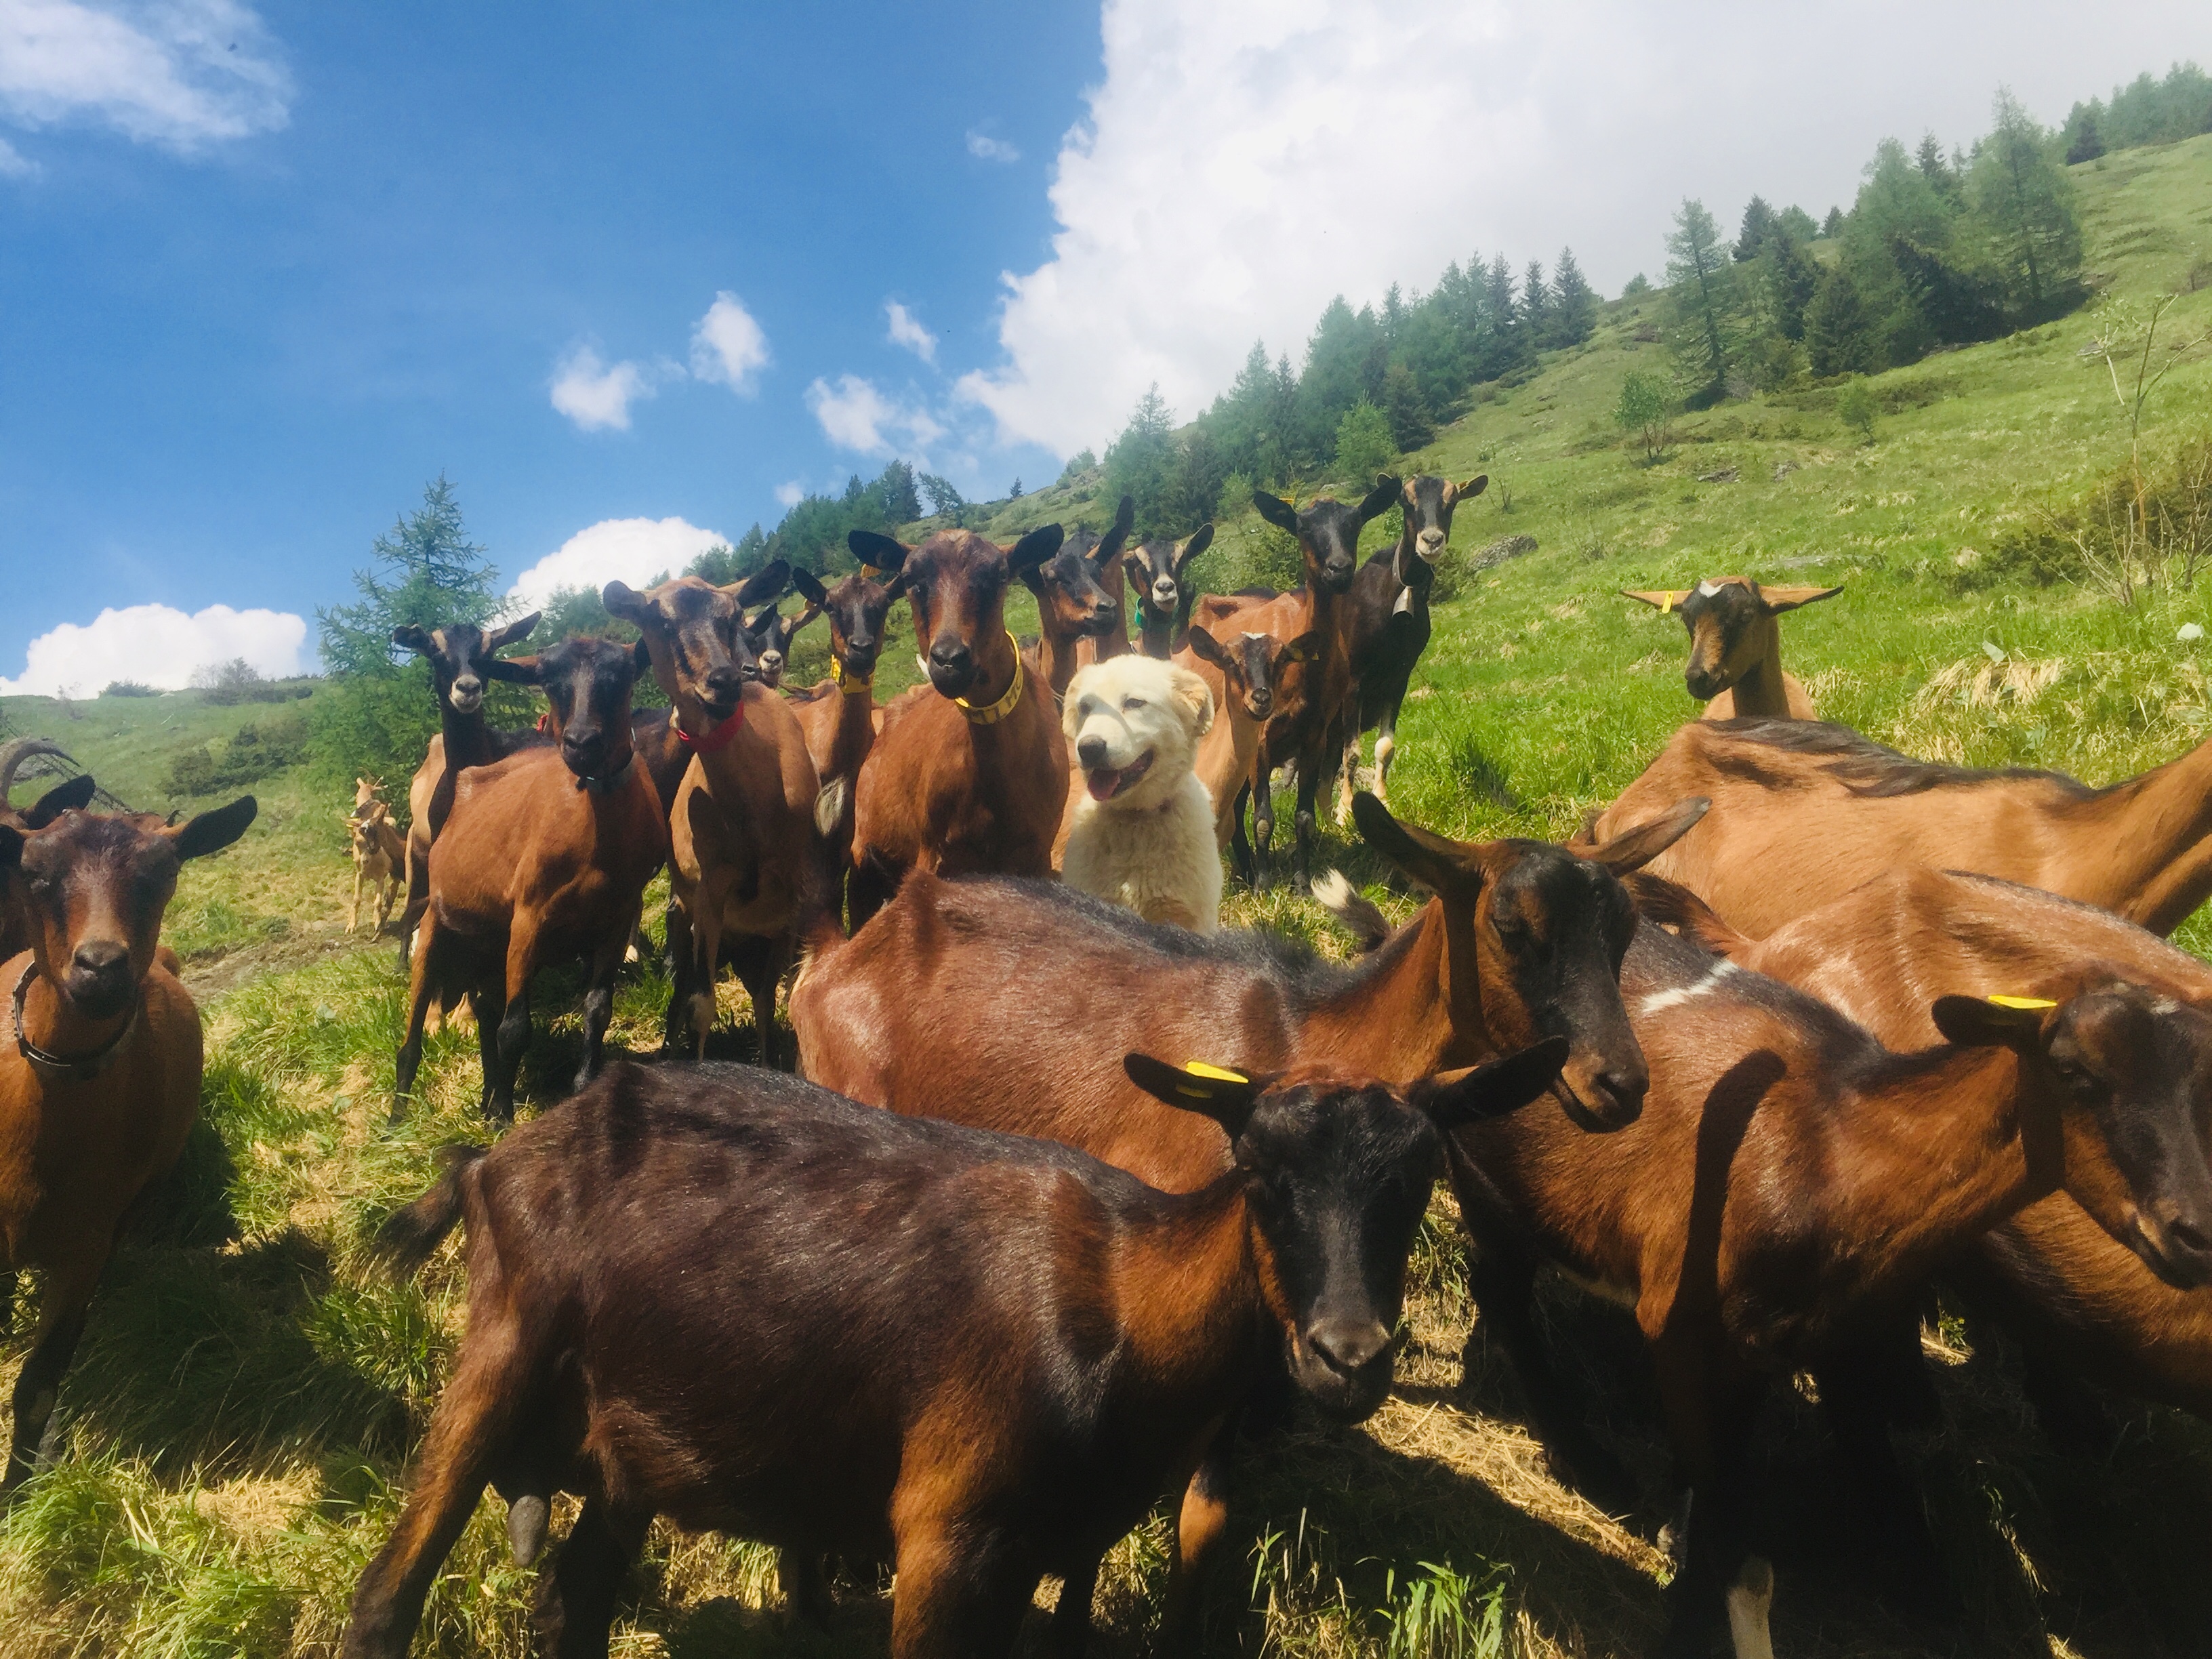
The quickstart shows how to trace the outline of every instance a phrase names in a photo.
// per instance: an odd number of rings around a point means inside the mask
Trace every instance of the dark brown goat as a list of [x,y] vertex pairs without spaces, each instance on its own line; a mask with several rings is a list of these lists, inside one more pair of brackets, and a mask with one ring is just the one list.
[[0,1045],[0,1329],[6,1326],[19,1273],[34,1269],[43,1279],[39,1316],[13,1395],[13,1436],[0,1484],[3,1498],[29,1473],[122,1218],[136,1200],[174,1164],[198,1114],[203,1066],[201,1018],[158,937],[182,860],[213,853],[237,840],[256,815],[249,796],[171,828],[150,815],[104,817],[72,810],[35,831],[0,822],[0,906],[17,914],[29,942],[0,969],[0,995],[10,1000],[13,1039]]
[[1164,659],[1182,649],[1197,594],[1187,579],[1190,563],[1212,544],[1215,526],[1207,522],[1181,544],[1166,538],[1151,538],[1130,550],[1126,566],[1128,584],[1137,600],[1142,654]]
[[1028,668],[1004,622],[1006,585],[1050,558],[1061,545],[1061,527],[1053,523],[1031,531],[1007,549],[964,530],[940,531],[911,550],[888,537],[857,531],[848,538],[856,555],[876,568],[900,567],[930,684],[910,690],[889,705],[881,731],[859,774],[855,792],[851,906],[854,925],[866,921],[913,868],[943,873],[1048,874],[1068,790],[1070,769],[1058,714],[1043,678]]
[[[1878,877],[1832,905],[1757,941],[1736,933],[1683,890],[1656,883],[1636,890],[1647,913],[1686,927],[1710,949],[1819,996],[1895,1048],[1915,1048],[1934,1040],[1928,989],[1939,984],[1983,995],[2027,991],[2046,998],[2092,975],[2117,976],[2148,992],[2147,1017],[2132,1045],[2145,1056],[2169,1056],[2167,1073],[2200,1106],[2212,1099],[2212,970],[2200,959],[2103,910],[1988,877],[1907,868]],[[2029,1356],[2029,1394],[2063,1433],[2081,1429],[2090,1416],[2066,1379],[2077,1376],[2212,1419],[2212,1289],[2173,1284],[2166,1255],[2203,1256],[2212,1242],[2176,1232],[2177,1214],[2140,1212],[2126,1243],[2112,1239],[2067,1192],[2034,1203],[1944,1266],[1944,1278],[1965,1289],[1975,1310],[1995,1316]],[[2069,1189],[2085,1180],[2120,1187],[2116,1172],[2077,1168],[2069,1151]]]
[[412,1264],[465,1219],[470,1323],[392,1537],[358,1583],[343,1659],[404,1659],[429,1586],[488,1483],[505,1495],[516,1553],[535,1556],[553,1491],[580,1492],[586,1504],[537,1595],[538,1636],[549,1654],[602,1656],[627,1568],[653,1516],[766,1540],[801,1558],[832,1551],[896,1564],[890,1652],[899,1659],[1005,1656],[1042,1576],[1081,1573],[1188,1474],[1255,1379],[1275,1368],[1332,1419],[1358,1421],[1389,1391],[1405,1263],[1440,1160],[1438,1127],[1517,1106],[1541,1089],[1558,1048],[1401,1091],[1333,1068],[1248,1079],[1128,1056],[1128,1074],[1231,1140],[1234,1164],[1197,1192],[1170,1197],[1069,1149],[871,1110],[806,1084],[745,1068],[613,1068],[599,1084],[460,1165],[385,1229],[386,1249]]
[[1264,730],[1254,776],[1255,884],[1265,885],[1273,824],[1271,774],[1288,760],[1297,764],[1297,795],[1292,879],[1301,890],[1308,888],[1316,799],[1324,776],[1334,771],[1340,755],[1329,746],[1352,684],[1347,629],[1352,616],[1345,599],[1356,574],[1358,539],[1363,525],[1389,510],[1399,497],[1399,480],[1386,477],[1354,507],[1323,497],[1299,510],[1267,492],[1255,492],[1253,501],[1265,520],[1297,538],[1305,584],[1289,595],[1207,597],[1198,601],[1194,619],[1220,635],[1224,625],[1293,639],[1312,631],[1320,647],[1310,659],[1293,666],[1276,689],[1276,709]]
[[1741,575],[1706,580],[1690,591],[1622,590],[1624,596],[1679,615],[1691,639],[1691,653],[1685,672],[1685,684],[1691,696],[1705,702],[1704,719],[1763,718],[1810,720],[1817,718],[1814,702],[1799,681],[1782,670],[1778,617],[1787,611],[1839,595],[1843,587],[1766,586]]
[[672,702],[678,738],[694,756],[669,817],[671,885],[667,939],[676,973],[665,1030],[665,1044],[674,1048],[688,1023],[701,1051],[714,1023],[714,986],[726,949],[752,1002],[759,1057],[768,1064],[774,1057],[775,990],[795,949],[799,927],[821,892],[820,842],[813,821],[819,785],[803,731],[789,702],[748,675],[750,647],[742,626],[746,584],[721,588],[685,575],[639,593],[620,582],[609,583],[601,596],[609,611],[639,628],[657,680]]
[[491,727],[483,711],[483,696],[499,653],[525,640],[534,629],[541,613],[536,612],[489,630],[462,623],[430,629],[410,623],[392,629],[392,644],[424,657],[429,662],[441,726],[409,786],[410,818],[406,839],[408,897],[400,927],[403,957],[410,951],[428,900],[428,861],[430,848],[451,810],[455,780],[465,769],[490,764],[525,748],[542,745],[543,735],[534,730],[505,731]]
[[[2150,1011],[2140,989],[2100,982],[2050,989],[2050,1001],[1939,997],[1930,1017],[1953,1046],[1897,1055],[1825,1005],[1652,927],[1637,932],[1620,981],[1652,1078],[1644,1114],[1615,1135],[1583,1136],[1541,1111],[1467,1127],[1452,1136],[1453,1182],[1478,1249],[1477,1300],[1488,1326],[1508,1343],[1540,1412],[1560,1398],[1526,1317],[1527,1275],[1543,1260],[1632,1308],[1652,1353],[1679,1471],[1694,1498],[1663,1652],[1699,1655],[1726,1620],[1763,1642],[1765,1568],[1754,1556],[1748,1449],[1754,1409],[1770,1381],[1836,1353],[1965,1243],[2056,1188],[2095,1142],[2125,1185],[2093,1196],[2099,1224],[2117,1236],[2130,1227],[2130,1205],[2212,1237],[2212,1182],[2185,1094],[2169,1088],[2106,1091],[2080,1080],[2160,1064],[2133,1047]],[[2200,1274],[2207,1263],[2176,1256],[2176,1270]],[[1916,1510],[1899,1503],[1894,1526],[1907,1528]]]
[[668,856],[667,825],[649,777],[631,749],[630,698],[637,669],[635,648],[599,639],[570,639],[538,658],[498,663],[501,676],[539,686],[550,705],[551,747],[530,750],[459,776],[452,813],[429,854],[429,892],[422,938],[411,966],[410,1022],[397,1059],[392,1117],[403,1115],[420,1063],[426,1018],[434,999],[447,1007],[465,994],[478,1028],[485,1110],[501,1120],[513,1117],[514,1078],[531,1036],[529,986],[547,962],[580,956],[587,963],[583,1015],[585,1053],[577,1086],[597,1073],[611,1007],[613,983],[639,919],[644,886]]
[[1430,602],[1437,562],[1447,550],[1455,507],[1480,495],[1488,485],[1486,474],[1458,484],[1437,475],[1420,475],[1404,480],[1398,500],[1403,523],[1399,541],[1370,558],[1355,578],[1347,598],[1350,613],[1346,631],[1352,687],[1345,707],[1344,744],[1337,812],[1339,824],[1348,823],[1362,738],[1368,730],[1376,731],[1374,793],[1387,803],[1388,776],[1396,750],[1395,729],[1412,674],[1431,636]]
[[1056,699],[1063,697],[1075,672],[1087,662],[1127,652],[1121,599],[1121,560],[1133,520],[1134,499],[1124,495],[1113,523],[1103,538],[1093,538],[1081,532],[1066,538],[1050,556],[1020,571],[1021,579],[1036,597],[1040,621],[1039,668]]
[[[20,738],[0,747],[0,825],[24,832],[45,829],[64,811],[87,808],[97,789],[90,774],[80,774],[51,788],[20,813],[7,803],[14,779],[22,763],[33,756],[46,755],[69,758],[58,746],[42,738]],[[0,962],[4,962],[31,947],[29,922],[7,901],[3,889],[0,890]]]
[[1794,720],[1687,721],[1642,775],[1595,822],[1601,837],[1691,791],[1711,798],[1715,811],[1655,866],[1655,872],[1690,889],[1745,934],[1760,938],[1893,867],[1915,866],[1985,873],[2104,908],[2163,936],[2212,895],[2212,740],[2140,776],[2094,790],[2060,774],[2027,770],[1980,771],[1912,760],[1837,725]]
[[1172,659],[1204,678],[1213,695],[1218,717],[1200,744],[1194,768],[1214,803],[1218,847],[1234,848],[1237,872],[1249,884],[1253,875],[1251,850],[1244,837],[1241,804],[1249,791],[1261,732],[1274,708],[1274,689],[1289,665],[1304,660],[1317,647],[1318,635],[1310,633],[1283,641],[1267,633],[1237,630],[1231,621],[1226,646],[1204,627],[1185,629],[1183,646]]
[[[635,711],[632,719],[633,746],[648,770],[665,811],[673,812],[677,794],[694,752],[684,740],[672,707]],[[727,590],[739,608],[774,599],[793,577],[787,562],[779,559]],[[750,654],[756,638],[748,631],[733,641],[733,657],[741,673],[750,672],[757,678],[758,665]],[[640,639],[639,673],[648,672],[651,665],[649,647]]]
[[763,686],[773,690],[781,688],[787,664],[790,645],[798,634],[823,612],[819,599],[809,597],[800,611],[784,616],[772,603],[744,625],[755,662],[757,677]]

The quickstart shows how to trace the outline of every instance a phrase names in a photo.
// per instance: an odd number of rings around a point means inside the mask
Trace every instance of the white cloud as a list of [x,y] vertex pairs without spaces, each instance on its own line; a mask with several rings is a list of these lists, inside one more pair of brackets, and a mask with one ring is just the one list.
[[978,159],[1003,163],[1012,163],[1020,160],[1020,151],[1013,144],[976,129],[970,129],[966,135],[966,146],[969,154]]
[[164,689],[185,688],[195,669],[241,657],[266,677],[288,677],[304,672],[307,624],[301,616],[257,608],[241,611],[218,604],[190,615],[165,605],[149,604],[101,611],[90,624],[64,623],[34,639],[28,647],[25,671],[13,680],[0,676],[0,695],[53,695],[67,687],[74,695],[92,696],[112,680],[135,680]]
[[[1864,0],[1842,29],[1742,0],[1565,0],[1551,7],[1486,0],[1105,0],[1103,80],[1060,151],[1049,198],[1059,226],[1046,264],[1006,279],[1000,367],[963,377],[959,392],[995,416],[1002,441],[1036,441],[1063,455],[1109,440],[1151,382],[1187,418],[1226,387],[1256,337],[1298,363],[1308,333],[1331,296],[1378,302],[1392,282],[1427,288],[1448,262],[1504,251],[1516,270],[1571,245],[1592,281],[1610,294],[1638,270],[1660,276],[1669,216],[1685,195],[1699,197],[1729,228],[1752,192],[1820,214],[1854,198],[1861,168],[1884,135],[1969,142],[1987,126],[1990,94],[2005,81],[2044,121],[2144,67],[2212,50],[2212,16],[2197,0],[2112,0],[2085,33],[2077,8],[2059,0]],[[1755,144],[1729,115],[1763,110]]]
[[160,3],[94,5],[70,0],[0,0],[0,112],[21,125],[40,127],[78,121],[105,125],[131,138],[184,153],[286,125],[293,90],[289,70],[256,12],[234,0],[161,0]]
[[871,455],[901,455],[911,460],[921,459],[926,447],[945,435],[945,430],[920,403],[904,403],[885,394],[866,379],[844,373],[834,388],[819,377],[806,390],[805,401],[829,440],[838,447]]
[[725,384],[741,394],[749,396],[756,388],[756,374],[770,362],[766,337],[759,325],[733,293],[721,290],[696,327],[691,342],[691,373],[702,380]]
[[787,507],[794,506],[803,499],[805,492],[800,481],[793,479],[777,485],[774,491],[775,497],[779,503]]
[[886,303],[889,341],[911,350],[925,362],[934,365],[938,340],[902,303],[893,301]]
[[608,428],[627,430],[630,424],[629,404],[656,395],[652,379],[639,364],[627,360],[608,366],[591,345],[580,345],[570,352],[558,363],[550,391],[551,405],[585,432]]
[[663,519],[631,518],[601,520],[574,534],[558,549],[523,572],[508,591],[511,596],[532,605],[543,605],[556,587],[583,587],[596,590],[617,578],[639,587],[664,574],[678,574],[697,556],[727,540],[718,532],[673,516]]
[[38,165],[25,156],[4,138],[0,138],[0,177],[26,178],[34,175],[39,170]]

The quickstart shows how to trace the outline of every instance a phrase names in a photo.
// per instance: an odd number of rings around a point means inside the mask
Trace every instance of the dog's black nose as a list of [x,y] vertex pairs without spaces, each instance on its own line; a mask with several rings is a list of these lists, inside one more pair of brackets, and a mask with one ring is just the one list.
[[1085,770],[1096,770],[1104,766],[1107,759],[1107,747],[1104,739],[1094,737],[1081,739],[1078,745],[1079,761]]

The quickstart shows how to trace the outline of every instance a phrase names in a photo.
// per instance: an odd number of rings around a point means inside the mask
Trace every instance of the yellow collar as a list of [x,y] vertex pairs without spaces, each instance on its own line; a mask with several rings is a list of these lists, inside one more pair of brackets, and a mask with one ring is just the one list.
[[846,696],[868,695],[872,690],[872,675],[866,678],[848,678],[842,667],[842,656],[833,649],[830,657],[833,679]]
[[997,723],[1012,713],[1019,702],[1025,670],[1015,637],[1008,629],[1006,637],[1014,661],[1014,672],[1008,688],[1000,699],[985,708],[975,708],[965,698],[957,697],[952,700],[972,726],[987,726]]

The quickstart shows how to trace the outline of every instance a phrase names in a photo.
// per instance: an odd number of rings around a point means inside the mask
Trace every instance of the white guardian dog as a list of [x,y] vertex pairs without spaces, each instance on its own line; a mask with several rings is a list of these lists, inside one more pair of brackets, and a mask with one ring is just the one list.
[[1070,885],[1131,908],[1149,921],[1176,924],[1204,933],[1217,931],[1223,878],[1212,799],[1193,769],[1199,740],[1211,728],[1216,711],[1206,680],[1181,665],[1139,655],[1121,655],[1083,669],[1071,681],[1064,700],[1063,725],[1075,767],[1073,811],[1062,863],[1062,878]]

